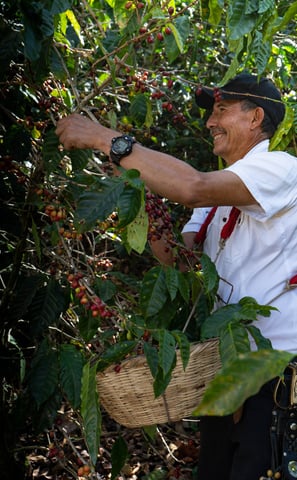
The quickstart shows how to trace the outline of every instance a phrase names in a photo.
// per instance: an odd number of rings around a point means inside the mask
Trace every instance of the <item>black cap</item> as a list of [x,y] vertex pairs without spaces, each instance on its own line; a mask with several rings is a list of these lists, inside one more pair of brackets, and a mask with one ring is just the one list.
[[196,101],[199,107],[206,109],[212,109],[215,101],[224,100],[242,100],[246,99],[251,101],[264,109],[265,113],[269,116],[273,124],[276,128],[283,119],[285,112],[285,106],[281,99],[281,94],[270,79],[266,78],[258,79],[258,77],[254,75],[246,73],[241,73],[228,82],[227,84],[221,87],[210,87],[202,86],[198,88],[195,93]]

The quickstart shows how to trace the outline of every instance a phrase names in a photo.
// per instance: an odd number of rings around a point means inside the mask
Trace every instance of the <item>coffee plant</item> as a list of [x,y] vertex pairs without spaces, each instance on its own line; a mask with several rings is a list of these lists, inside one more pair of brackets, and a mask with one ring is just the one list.
[[[189,357],[190,342],[218,336],[228,356],[221,358],[229,376],[242,372],[237,353],[246,353],[245,362],[258,370],[239,399],[230,387],[222,401],[218,402],[218,390],[209,390],[199,413],[225,413],[235,408],[264,381],[278,373],[289,358],[286,352],[267,353],[270,345],[251,324],[258,314],[269,315],[270,308],[248,298],[210,317],[219,277],[210,259],[185,249],[179,231],[191,213],[185,207],[171,203],[147,190],[136,171],[123,171],[117,177],[107,158],[98,151],[66,151],[62,149],[54,132],[57,119],[71,112],[78,112],[124,133],[132,133],[143,145],[168,152],[204,171],[222,167],[212,155],[211,141],[205,127],[205,113],[195,106],[194,92],[202,84],[220,85],[243,69],[271,76],[283,93],[287,107],[286,117],[273,139],[273,148],[284,148],[296,154],[297,105],[296,100],[296,22],[297,2],[278,0],[179,1],[75,0],[0,1],[0,167],[1,223],[0,236],[1,256],[0,265],[1,373],[2,385],[1,408],[1,469],[5,478],[18,478],[25,473],[25,457],[16,454],[17,440],[23,431],[48,432],[58,422],[60,405],[67,403],[77,415],[91,463],[83,466],[79,460],[72,476],[93,474],[100,443],[101,411],[96,389],[96,373],[113,363],[117,369],[124,358],[145,352],[155,379],[155,394],[160,395],[166,388],[175,365],[175,350],[178,345],[185,368]],[[166,235],[168,249],[173,250],[173,266],[163,267],[152,255],[150,244]],[[181,256],[194,267],[186,274],[177,269],[177,260]],[[247,331],[256,339],[260,351],[250,356]],[[245,340],[231,343],[226,331],[226,321],[235,338]],[[53,446],[49,453],[54,457],[61,454]]]

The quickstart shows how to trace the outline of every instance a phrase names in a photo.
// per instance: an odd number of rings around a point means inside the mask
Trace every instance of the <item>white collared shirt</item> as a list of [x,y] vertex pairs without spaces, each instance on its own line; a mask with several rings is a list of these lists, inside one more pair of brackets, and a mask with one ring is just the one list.
[[[265,140],[257,145],[243,158],[226,168],[239,176],[258,203],[258,205],[240,207],[241,214],[234,230],[222,251],[218,254],[220,232],[227,220],[231,207],[219,207],[208,229],[203,251],[215,262],[219,274],[226,282],[220,280],[219,294],[224,301],[235,303],[244,296],[254,297],[259,304],[276,306],[279,311],[272,311],[271,316],[259,318],[256,323],[263,335],[271,340],[273,348],[297,353],[297,289],[285,293],[271,303],[271,300],[284,291],[288,280],[297,274],[297,158],[283,152],[268,152],[269,141]],[[185,225],[183,232],[197,232],[211,208],[194,209],[191,220]]]

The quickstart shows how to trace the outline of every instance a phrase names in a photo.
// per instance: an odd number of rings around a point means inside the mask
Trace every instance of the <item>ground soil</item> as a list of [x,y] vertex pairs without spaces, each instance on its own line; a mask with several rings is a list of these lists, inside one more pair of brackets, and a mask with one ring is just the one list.
[[199,422],[195,419],[190,419],[170,424],[161,425],[147,429],[128,429],[118,424],[104,412],[102,416],[102,429],[98,459],[94,471],[89,473],[82,473],[82,467],[90,464],[87,450],[81,432],[79,419],[75,418],[71,410],[62,408],[56,421],[51,429],[37,437],[25,433],[21,438],[19,444],[22,459],[26,464],[26,473],[25,480],[69,480],[78,478],[96,480],[112,480],[112,449],[115,442],[121,437],[127,445],[128,455],[124,465],[114,479],[125,480],[135,480],[139,479],[154,480],[170,479],[191,480],[196,477],[197,462],[199,454]]

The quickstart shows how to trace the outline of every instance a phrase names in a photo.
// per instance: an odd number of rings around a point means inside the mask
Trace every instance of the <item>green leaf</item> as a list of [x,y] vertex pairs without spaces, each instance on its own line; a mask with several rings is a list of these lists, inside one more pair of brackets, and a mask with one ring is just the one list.
[[178,281],[178,289],[183,299],[186,303],[188,303],[190,299],[190,286],[187,280],[187,273],[186,275],[183,273],[179,271],[177,271]]
[[189,36],[190,30],[190,25],[189,18],[188,14],[183,16],[178,16],[178,17],[174,19],[173,23],[168,24],[172,30],[174,36],[179,49],[181,53],[183,53],[185,45],[186,42]]
[[130,114],[132,118],[138,125],[142,125],[145,123],[147,114],[147,99],[145,95],[143,94],[137,94],[133,99],[131,102],[130,109]]
[[214,25],[212,26],[217,26],[219,23],[221,19],[221,14],[222,16],[223,9],[220,4],[221,2],[217,0],[209,0],[208,4],[209,10],[210,11],[208,20],[210,24]]
[[154,114],[152,110],[152,103],[148,98],[147,100],[147,110],[145,120],[145,125],[148,129],[149,128],[153,125],[155,119]]
[[40,2],[22,2],[24,33],[23,31],[24,39],[24,54],[29,61],[34,62],[38,60],[41,55],[44,42],[47,38],[53,36],[54,30],[53,17],[48,10],[44,8]]
[[258,349],[265,349],[267,350],[272,347],[271,341],[263,336],[259,328],[253,325],[247,325],[246,328],[247,330],[254,340]]
[[244,354],[229,364],[220,371],[209,385],[198,408],[193,413],[193,415],[226,415],[234,413],[244,402],[248,398],[258,392],[262,385],[272,379],[278,376],[282,376],[284,370],[286,366],[295,355],[284,351],[270,350],[260,350],[255,352],[249,352]]
[[16,295],[13,303],[9,311],[9,315],[11,319],[18,319],[22,317],[26,314],[31,303],[36,293],[43,283],[44,277],[38,274],[36,274],[29,276],[20,276],[17,282],[16,289],[15,288]]
[[158,351],[156,347],[147,342],[144,342],[143,346],[144,350],[144,353],[153,378],[155,378],[157,374],[158,370],[159,362]]
[[64,399],[63,399],[58,386],[51,396],[42,404],[42,408],[39,409],[33,417],[33,422],[37,432],[44,434],[45,429],[51,429],[54,423],[57,418],[57,411],[60,409]]
[[98,222],[103,221],[116,209],[119,198],[123,191],[124,185],[122,181],[116,178],[106,180],[101,191],[89,192],[84,193],[80,196],[75,214],[75,223],[80,230],[89,230]]
[[178,345],[181,358],[184,370],[186,369],[190,356],[190,343],[185,333],[178,331],[173,331],[171,332],[175,339]]
[[153,316],[146,318],[146,323],[148,328],[154,329],[156,325],[160,328],[170,329],[172,323],[178,314],[181,306],[181,299],[178,295],[172,302],[169,297],[162,308],[158,310],[158,312]]
[[66,13],[67,19],[68,19],[76,34],[79,39],[80,42],[83,46],[84,42],[84,38],[81,34],[81,29],[79,24],[72,10],[67,10]]
[[59,143],[59,139],[56,134],[54,130],[49,130],[45,135],[44,139],[43,150],[42,152],[44,165],[46,170],[48,174],[53,172],[56,170],[65,154],[65,152],[58,150]]
[[136,169],[130,169],[128,170],[124,170],[121,176],[121,178],[125,185],[128,185],[137,190],[139,190],[144,194],[145,189],[145,185],[143,181],[140,177],[140,172]]
[[173,63],[180,53],[183,53],[185,47],[185,43],[189,35],[189,20],[188,16],[182,16],[175,19],[174,18],[174,22],[169,22],[167,26],[170,28],[172,33],[169,35],[165,35],[164,41],[166,54],[170,63]]
[[60,359],[61,385],[62,389],[73,408],[78,408],[80,404],[81,380],[84,362],[84,358],[82,354],[74,345],[66,344],[62,344],[60,348]]
[[67,291],[61,287],[57,280],[51,278],[45,287],[40,288],[36,293],[30,305],[26,314],[26,318],[30,320],[30,328],[31,334],[33,337],[40,335],[46,331],[49,325],[54,325],[59,320],[61,313],[67,309],[69,302]]
[[66,11],[71,8],[72,2],[69,0],[53,0],[51,3],[51,7],[50,11],[52,15],[54,15],[65,12]]
[[100,317],[94,317],[89,313],[83,313],[85,314],[79,316],[79,322],[78,324],[79,332],[82,338],[87,342],[92,339],[97,332],[100,325]]
[[149,223],[147,211],[146,213],[145,208],[145,204],[143,201],[142,203],[136,217],[127,227],[127,234],[126,239],[130,247],[140,254],[144,251],[147,241],[147,236]]
[[99,401],[96,386],[96,381],[97,363],[90,367],[90,363],[86,363],[83,369],[81,395],[81,416],[82,414],[84,433],[86,442],[92,463],[95,464],[97,459],[101,433],[101,412],[99,406]]
[[179,31],[173,23],[169,23],[168,26],[171,30],[175,40],[177,46],[180,52],[182,52],[184,48],[184,45],[183,40],[179,32]]
[[233,0],[232,4],[230,4],[228,15],[228,26],[230,30],[230,35],[229,37],[232,41],[240,38],[247,33],[251,32],[256,23],[257,19],[258,18],[256,14],[245,14],[245,8],[246,0]]
[[294,120],[294,110],[288,105],[286,105],[285,116],[282,122],[281,122],[272,138],[270,139],[269,150],[271,151],[279,149],[279,147],[284,137],[286,137],[290,131]]
[[170,295],[171,300],[174,300],[177,294],[179,285],[179,278],[178,274],[179,272],[173,267],[168,266],[165,271],[166,283],[167,288]]
[[259,15],[264,13],[268,11],[272,11],[274,8],[276,3],[275,0],[261,0],[260,3],[259,7],[258,12]]
[[111,462],[112,464],[111,479],[115,478],[120,474],[121,470],[125,464],[128,457],[128,448],[126,443],[122,436],[116,439],[113,445],[111,452]]
[[271,36],[273,36],[283,30],[286,25],[297,15],[297,1],[296,1],[292,3],[291,4],[289,8],[285,10],[285,13],[283,17],[279,17],[274,27],[271,32]]
[[[235,52],[230,65],[222,80],[220,81],[220,85],[224,85],[232,78],[236,75],[240,64],[239,57],[240,57],[243,50],[243,38],[236,41],[237,47],[237,48]],[[232,52],[232,49],[230,45],[229,46],[229,47]],[[220,159],[220,163],[222,163],[221,161],[221,157],[219,157]]]
[[32,396],[36,403],[38,408],[54,393],[58,385],[59,379],[59,367],[58,354],[49,343],[46,338],[40,345],[35,354],[32,361],[28,376],[28,385]]
[[[119,221],[118,228],[123,228],[134,220],[137,216],[139,212],[141,205],[142,192],[134,188],[128,186],[124,188],[124,189],[119,198],[118,205],[118,211]],[[147,231],[146,234],[147,237]]]
[[147,317],[155,315],[160,311],[166,302],[168,297],[168,293],[164,269],[160,266],[157,266],[150,269],[144,276],[141,288],[140,295],[140,306],[145,316]]
[[124,359],[130,352],[134,350],[137,345],[137,341],[122,341],[121,343],[117,343],[112,345],[100,355],[100,358],[97,366],[98,370],[102,371],[110,365],[114,363],[117,363]]
[[69,152],[68,155],[70,158],[72,166],[72,170],[75,171],[79,171],[84,169],[88,164],[89,160],[93,158],[93,154],[92,150],[88,149],[76,149]]
[[254,56],[258,71],[259,75],[263,73],[265,70],[271,54],[271,39],[265,41],[261,32],[255,30],[253,42],[251,46],[250,53]]
[[208,255],[204,254],[203,253],[200,259],[200,262],[202,266],[203,276],[203,282],[206,294],[207,293],[216,293],[217,287],[218,289],[219,277],[216,268],[215,264],[212,261]]
[[163,370],[159,367],[158,371],[153,384],[154,394],[156,398],[163,394],[165,391],[170,382],[172,375],[172,371],[175,366],[175,361],[171,369],[168,373],[168,374],[164,376],[164,374]]
[[220,337],[220,355],[223,366],[232,361],[238,357],[240,353],[245,353],[250,351],[250,343],[247,331],[244,326],[238,323],[232,323],[230,322],[224,330],[221,330]]
[[98,289],[100,298],[105,302],[109,300],[115,295],[117,291],[117,287],[112,280],[109,280],[105,278],[103,280],[101,277],[97,277],[95,281],[95,284]]
[[168,59],[169,64],[172,64],[180,54],[180,49],[179,49],[175,39],[174,35],[170,34],[172,35],[166,35],[164,38],[164,43],[166,55]]
[[174,336],[166,330],[161,330],[159,334],[159,363],[160,367],[163,371],[164,377],[172,370],[172,366],[175,361],[176,355],[176,345]]
[[265,317],[269,317],[271,314],[271,310],[277,310],[277,308],[272,306],[266,305],[262,305],[258,304],[256,300],[252,297],[245,296],[241,298],[238,303],[241,309],[240,314],[241,319],[255,321],[258,315],[264,316]]
[[201,331],[201,337],[204,339],[208,338],[219,337],[228,326],[229,322],[236,322],[243,321],[247,324],[257,320],[258,315],[269,317],[271,310],[275,310],[276,308],[264,305],[260,305],[251,297],[244,297],[236,304],[229,304],[213,312],[203,323]]
[[259,8],[259,3],[265,3],[261,1],[263,0],[248,0],[250,1],[246,2],[245,13],[248,14],[253,13],[257,13]]

